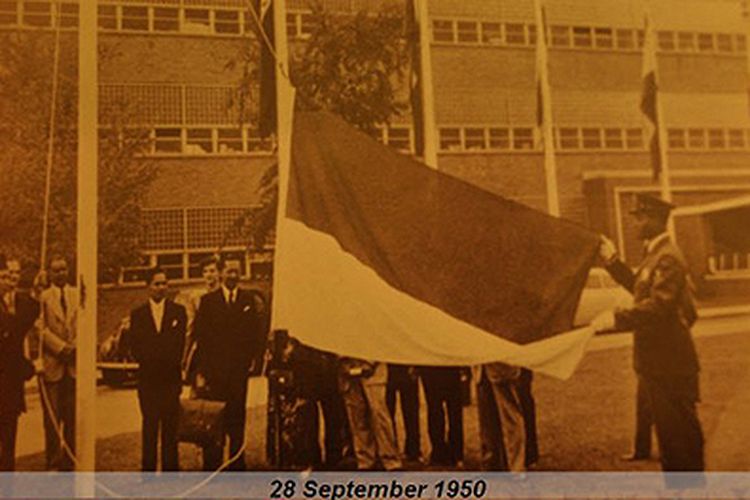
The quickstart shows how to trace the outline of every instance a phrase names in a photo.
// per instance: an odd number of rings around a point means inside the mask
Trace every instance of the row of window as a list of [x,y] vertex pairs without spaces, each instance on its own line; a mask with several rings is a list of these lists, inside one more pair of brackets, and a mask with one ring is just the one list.
[[[153,267],[157,266],[164,270],[168,279],[181,281],[188,280],[197,280],[201,278],[201,272],[200,265],[202,261],[217,253],[204,251],[194,252],[159,252],[143,254],[141,265],[124,268],[119,283],[140,283],[146,281],[146,272]],[[270,281],[272,274],[272,257],[270,252],[252,253],[241,247],[233,247],[219,253],[224,260],[234,260],[240,263],[241,277],[255,281]]]
[[[456,152],[463,151],[467,152],[489,150],[533,150],[538,143],[535,139],[535,129],[531,127],[512,128],[508,127],[448,127],[439,129],[439,146],[442,151]],[[638,127],[555,127],[555,147],[559,150],[642,150],[646,147],[643,129]],[[750,150],[750,129],[714,127],[716,128],[668,128],[668,147],[672,150]]]
[[[433,21],[433,41],[439,43],[480,44],[517,46],[534,45],[536,41],[536,25],[517,22],[496,22],[442,19]],[[551,46],[556,47],[633,51],[643,46],[644,33],[641,29],[584,26],[550,25],[548,29],[548,39]],[[746,52],[747,46],[745,34],[717,33],[682,31],[658,31],[658,49],[667,52],[687,52],[732,54]]]
[[734,128],[725,128],[716,127],[712,128],[670,128],[667,132],[669,149],[680,150],[684,149],[693,150],[720,150],[724,149],[741,150],[750,149],[750,129]]
[[[175,33],[206,35],[223,35],[236,36],[255,31],[256,21],[250,12],[245,9],[217,8],[216,7],[158,6],[131,4],[124,5],[108,3],[98,5],[98,25],[100,29],[110,31],[136,32]],[[26,0],[0,0],[0,26],[47,27],[54,26],[59,7],[61,28],[74,28],[78,26],[78,4],[71,2],[57,2]],[[310,35],[313,15],[308,12],[288,12],[287,17],[288,36],[294,38],[303,38]]]
[[[123,134],[116,139],[123,140],[140,140],[143,144],[143,155],[186,155],[190,156],[215,155],[235,155],[259,153],[271,153],[274,145],[271,139],[261,138],[256,129],[244,126],[238,127],[194,126],[188,127],[167,126],[142,129],[129,129],[126,138]],[[403,126],[379,127],[374,136],[380,142],[400,151],[409,153],[413,152],[413,135],[410,127]],[[102,139],[107,138],[108,131],[104,128],[101,132]]]

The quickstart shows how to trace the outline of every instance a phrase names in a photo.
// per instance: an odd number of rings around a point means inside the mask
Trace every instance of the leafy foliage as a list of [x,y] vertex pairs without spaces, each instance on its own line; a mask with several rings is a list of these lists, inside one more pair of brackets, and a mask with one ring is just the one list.
[[[49,36],[21,32],[6,34],[0,42],[0,172],[4,195],[0,199],[0,250],[20,258],[25,268],[38,269],[42,239],[43,218],[53,72],[54,44]],[[138,258],[138,238],[141,233],[139,209],[143,195],[156,174],[154,165],[137,156],[148,144],[148,136],[127,127],[127,104],[122,102],[122,107],[99,124],[107,131],[99,136],[99,266],[100,280],[111,281],[116,278],[121,267],[135,262]],[[59,253],[74,261],[76,241],[77,107],[77,46],[75,37],[63,34],[61,42],[50,191],[47,255]],[[100,50],[100,62],[112,54]]]

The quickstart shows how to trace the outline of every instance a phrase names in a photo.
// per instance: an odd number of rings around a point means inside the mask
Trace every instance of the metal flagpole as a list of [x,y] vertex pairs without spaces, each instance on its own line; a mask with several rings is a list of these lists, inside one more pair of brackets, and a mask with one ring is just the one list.
[[553,128],[551,97],[551,89],[549,81],[548,56],[546,41],[546,25],[541,0],[534,0],[536,31],[536,63],[538,94],[537,98],[541,101],[537,103],[542,119],[540,125],[543,139],[544,159],[544,165],[548,210],[549,214],[557,217],[561,216],[559,197]]
[[424,163],[433,168],[438,168],[437,147],[438,142],[435,109],[435,99],[432,66],[429,13],[427,0],[413,0],[415,3],[414,10],[419,29],[419,45],[420,55],[419,76],[421,86],[423,138],[424,144]]
[[[79,67],[78,108],[77,243],[77,281],[80,297],[78,307],[76,341],[76,440],[77,472],[91,472],[95,470],[96,415],[95,410],[96,386],[97,274],[97,225],[98,179],[97,130],[98,118],[97,105],[98,93],[97,70],[97,0],[79,1]],[[92,478],[77,483],[78,494],[94,495],[94,483]]]

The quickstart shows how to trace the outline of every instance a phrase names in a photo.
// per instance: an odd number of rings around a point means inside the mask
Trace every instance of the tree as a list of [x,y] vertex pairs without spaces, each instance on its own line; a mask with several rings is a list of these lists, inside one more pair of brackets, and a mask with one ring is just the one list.
[[[408,97],[404,91],[404,79],[409,60],[409,51],[405,40],[404,9],[391,4],[374,11],[360,11],[354,14],[335,13],[325,9],[319,1],[311,4],[312,22],[310,37],[302,44],[292,46],[290,57],[291,80],[297,91],[297,110],[325,110],[337,114],[354,126],[367,133],[373,134],[379,126],[387,125],[393,117],[409,111]],[[277,206],[277,166],[273,164],[265,174],[260,184],[260,208],[248,213],[241,224],[245,227],[252,246],[260,246],[274,229]],[[256,43],[246,45],[240,55],[244,68],[240,84],[245,120],[257,124],[257,110],[249,105],[258,101],[257,84],[259,80],[259,51]]]
[[[53,35],[41,33],[13,32],[4,36],[0,43],[0,168],[4,195],[0,199],[0,251],[19,256],[27,268],[36,268],[39,264],[42,234],[53,73],[54,44]],[[114,281],[122,267],[136,262],[138,258],[138,242],[141,232],[140,209],[142,197],[155,175],[154,165],[138,156],[148,145],[148,135],[128,127],[127,103],[121,103],[120,108],[110,111],[100,122],[99,163],[99,264],[100,281]],[[77,45],[75,37],[64,33],[60,41],[60,58],[55,116],[47,250],[49,255],[58,253],[74,260],[76,242],[77,72]],[[103,48],[99,54],[100,62],[113,54]]]

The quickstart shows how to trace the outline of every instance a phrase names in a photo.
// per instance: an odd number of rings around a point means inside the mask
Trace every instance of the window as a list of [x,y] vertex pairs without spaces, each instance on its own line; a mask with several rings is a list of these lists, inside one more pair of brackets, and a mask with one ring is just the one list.
[[272,144],[270,138],[261,138],[257,129],[252,128],[247,130],[248,137],[247,142],[248,143],[247,148],[249,152],[267,152],[272,150]]
[[526,44],[525,28],[524,24],[518,23],[508,23],[505,25],[506,43],[512,45],[522,45]]
[[410,129],[405,127],[389,127],[387,130],[387,145],[400,151],[409,152],[412,150]]
[[571,45],[570,33],[570,28],[567,26],[551,26],[550,30],[551,32],[551,46],[558,46],[567,47]]
[[507,128],[489,128],[489,145],[490,149],[501,149],[505,150],[510,149],[510,130]]
[[640,29],[636,31],[636,35],[637,47],[641,49],[644,45],[645,41],[645,34],[644,30]]
[[471,43],[475,43],[479,41],[478,34],[478,27],[476,22],[458,21],[457,24],[457,32],[458,42]]
[[184,23],[183,27],[184,31],[191,33],[210,33],[210,13],[208,9],[184,9]]
[[738,34],[736,35],[735,36],[735,42],[736,50],[739,52],[746,52],[747,48],[746,36],[742,34]]
[[212,129],[192,128],[187,130],[187,136],[185,153],[190,154],[202,154],[213,153]]
[[596,128],[582,128],[583,144],[583,149],[601,149],[602,145],[600,129]]
[[28,1],[23,3],[23,24],[30,26],[34,26],[47,27],[51,26],[51,4],[47,2]]
[[286,13],[286,21],[287,37],[294,38],[298,36],[297,18],[297,14],[293,13]]
[[305,37],[309,37],[312,33],[315,25],[315,21],[314,17],[312,13],[301,13],[300,16],[300,36],[304,38]]
[[448,151],[456,151],[461,149],[461,144],[460,129],[456,128],[445,128],[439,130],[440,140],[440,149]]
[[175,254],[161,254],[156,256],[156,263],[161,269],[165,271],[167,278],[172,280],[177,279],[183,279],[183,253],[177,253]]
[[454,42],[453,21],[434,20],[433,23],[433,38],[435,42]]
[[723,129],[708,129],[708,142],[709,148],[714,149],[722,149],[726,148],[726,143]]
[[99,4],[97,10],[98,8],[98,28],[106,30],[117,30],[117,14],[116,9],[118,8],[114,5],[103,5]]
[[221,128],[217,130],[218,144],[218,153],[226,154],[243,152],[243,144],[242,129],[238,128],[227,128],[225,129]]
[[78,4],[74,3],[59,3],[60,13],[60,26],[63,28],[69,27],[70,28],[74,28],[78,26]]
[[595,46],[599,48],[612,48],[614,45],[613,29],[609,28],[594,28],[594,34]]
[[573,45],[576,47],[592,47],[592,31],[590,27],[573,27]]
[[576,149],[580,148],[579,136],[577,128],[559,128],[559,141],[561,149]]
[[481,150],[486,149],[485,129],[481,128],[466,128],[464,132],[465,134],[465,139],[464,144],[465,150]]
[[214,14],[214,28],[216,33],[225,34],[238,34],[241,32],[240,21],[240,15],[239,11],[223,10],[216,10]]
[[675,33],[671,31],[659,31],[657,35],[659,49],[666,51],[675,51]]
[[498,22],[491,23],[481,23],[482,35],[482,42],[486,44],[499,45],[503,43],[502,36],[502,24]]
[[529,128],[514,128],[513,131],[513,148],[520,150],[530,150],[534,148],[533,129]]
[[625,130],[626,138],[626,145],[627,149],[643,149],[644,145],[643,140],[643,132],[641,128],[630,128]]
[[713,34],[709,33],[699,33],[697,37],[698,43],[698,50],[701,52],[709,52],[714,50],[714,39]]
[[744,134],[742,129],[729,129],[728,134],[728,143],[730,148],[735,149],[744,148],[745,146]]
[[16,0],[0,0],[0,25],[13,25],[17,24],[18,20],[18,4]]
[[732,43],[732,39],[731,35],[725,34],[716,34],[716,41],[717,51],[727,53],[732,52],[733,48]]
[[604,143],[606,148],[611,149],[623,149],[624,147],[623,137],[622,130],[618,128],[612,129],[608,128],[604,130]]
[[678,50],[687,52],[695,50],[695,33],[691,32],[679,32],[677,36],[678,36]]
[[616,34],[617,48],[628,50],[631,50],[635,48],[635,41],[634,34],[633,30],[629,29],[617,29]]
[[179,27],[179,10],[176,8],[169,8],[155,7],[153,13],[154,11],[153,29],[156,31],[178,31]]
[[181,128],[156,128],[155,133],[154,148],[156,153],[179,153],[182,151],[181,136]]
[[149,30],[148,7],[122,6],[122,30],[147,31]]
[[697,149],[705,148],[705,130],[701,129],[688,129],[688,146],[691,148],[699,148]]
[[683,129],[668,129],[668,144],[670,149],[685,149],[687,144],[686,145],[685,130]]

